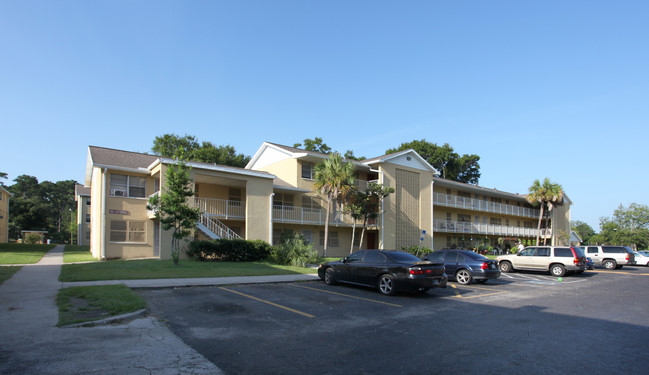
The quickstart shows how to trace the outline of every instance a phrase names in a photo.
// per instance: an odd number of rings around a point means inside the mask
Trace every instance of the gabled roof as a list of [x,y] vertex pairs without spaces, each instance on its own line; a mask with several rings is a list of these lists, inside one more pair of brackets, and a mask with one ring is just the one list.
[[389,162],[411,166],[420,166],[425,169],[431,171],[435,175],[439,175],[439,172],[420,155],[414,149],[408,149],[402,151],[364,160],[360,162],[368,166]]
[[1,185],[0,186],[0,190],[5,192],[6,193],[11,197],[15,196]]
[[76,184],[75,187],[75,196],[91,196],[91,191],[90,187],[85,187],[85,186],[80,184]]

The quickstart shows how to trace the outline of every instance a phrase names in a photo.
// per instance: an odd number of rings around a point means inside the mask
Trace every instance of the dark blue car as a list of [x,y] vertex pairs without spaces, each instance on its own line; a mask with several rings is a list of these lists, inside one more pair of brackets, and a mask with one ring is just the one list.
[[495,279],[499,277],[501,272],[497,262],[473,251],[463,250],[446,249],[432,252],[425,256],[423,260],[436,261],[443,261],[445,266],[448,277],[455,280],[461,284],[469,284],[474,280],[480,283],[484,283],[489,279]]

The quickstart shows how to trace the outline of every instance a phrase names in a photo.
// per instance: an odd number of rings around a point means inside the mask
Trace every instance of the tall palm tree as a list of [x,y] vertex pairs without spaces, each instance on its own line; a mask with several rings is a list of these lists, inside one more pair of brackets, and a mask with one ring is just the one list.
[[[535,206],[540,205],[540,213],[537,227],[536,246],[538,246],[540,241],[540,230],[545,208],[547,207],[549,212],[553,210],[554,206],[562,204],[564,193],[561,185],[557,184],[551,183],[550,179],[546,177],[543,182],[543,184],[537,179],[529,189],[529,193],[526,199]],[[546,217],[546,229],[547,227],[547,219]],[[544,241],[548,240],[544,236]],[[553,226],[554,223],[550,224]]]
[[327,203],[325,227],[324,240],[324,249],[323,256],[326,256],[328,241],[328,232],[331,208],[332,202],[337,202],[346,198],[352,190],[354,182],[353,164],[345,162],[340,154],[336,152],[329,155],[329,158],[322,161],[315,166],[314,184],[313,189],[319,192],[327,197]]

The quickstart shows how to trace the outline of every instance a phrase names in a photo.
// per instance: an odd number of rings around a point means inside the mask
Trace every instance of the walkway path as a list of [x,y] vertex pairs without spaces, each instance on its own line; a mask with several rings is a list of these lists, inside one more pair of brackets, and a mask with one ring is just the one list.
[[185,344],[154,318],[149,317],[135,320],[125,325],[76,328],[56,328],[59,313],[55,303],[57,291],[64,285],[57,280],[63,260],[63,246],[59,246],[49,252],[35,265],[23,268],[0,286],[0,374],[153,374],[222,374],[221,370],[197,352]]

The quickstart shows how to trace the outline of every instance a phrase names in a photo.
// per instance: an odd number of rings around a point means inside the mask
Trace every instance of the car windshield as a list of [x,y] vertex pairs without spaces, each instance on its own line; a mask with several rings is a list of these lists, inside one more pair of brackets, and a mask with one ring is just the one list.
[[386,253],[391,259],[397,262],[401,262],[405,263],[410,262],[417,262],[421,261],[421,259],[409,253],[402,252],[398,251],[391,251]]

